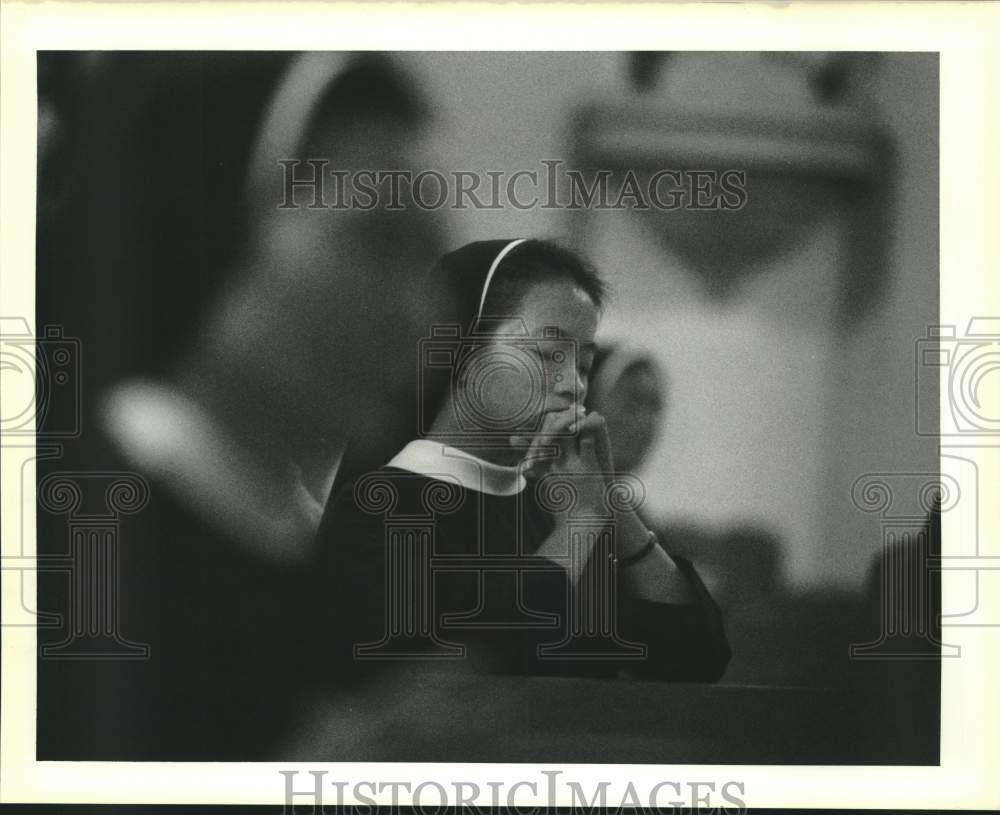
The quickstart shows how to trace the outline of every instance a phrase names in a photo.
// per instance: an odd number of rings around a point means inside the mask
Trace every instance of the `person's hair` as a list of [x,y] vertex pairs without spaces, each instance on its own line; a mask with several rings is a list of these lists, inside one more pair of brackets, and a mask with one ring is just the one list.
[[483,307],[483,316],[504,316],[514,313],[528,291],[538,283],[567,280],[586,293],[598,310],[602,310],[608,297],[608,288],[594,267],[580,255],[549,240],[531,239],[513,250],[503,261],[489,287]]
[[[597,308],[601,310],[607,298],[607,288],[591,264],[579,255],[549,240],[529,239],[517,245],[502,258],[489,284],[482,316],[507,317],[515,313],[523,298],[533,285],[546,282],[565,280],[585,291]],[[431,323],[438,325],[459,325],[464,333],[471,331],[476,320],[483,288],[489,270],[501,252],[512,241],[504,239],[471,242],[446,254],[428,271],[424,289],[434,297]]]

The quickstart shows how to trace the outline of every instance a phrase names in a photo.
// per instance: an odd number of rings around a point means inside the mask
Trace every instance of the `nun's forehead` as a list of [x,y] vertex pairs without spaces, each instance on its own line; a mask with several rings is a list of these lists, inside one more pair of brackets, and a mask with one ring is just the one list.
[[590,296],[570,279],[554,279],[540,281],[527,287],[521,291],[506,316],[513,320],[521,320],[529,334],[543,337],[547,329],[558,329],[559,336],[572,338],[588,344],[593,342],[599,320],[599,311]]
[[[599,311],[604,289],[600,280],[578,256],[556,244],[535,238],[515,237],[510,239],[475,241],[445,255],[433,271],[445,279],[454,292],[464,323],[474,325],[482,318],[501,318],[525,310],[538,311],[538,289],[552,291],[566,287],[588,312]],[[574,320],[580,315],[564,313],[557,315],[562,319]]]

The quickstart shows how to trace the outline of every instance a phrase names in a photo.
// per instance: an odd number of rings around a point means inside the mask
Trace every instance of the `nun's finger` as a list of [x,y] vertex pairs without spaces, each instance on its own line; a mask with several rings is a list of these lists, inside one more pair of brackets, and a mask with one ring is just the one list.
[[531,437],[531,442],[525,458],[532,458],[540,456],[547,458],[557,455],[558,451],[551,448],[558,435],[567,432],[576,419],[578,414],[575,408],[546,413],[543,417],[540,429]]

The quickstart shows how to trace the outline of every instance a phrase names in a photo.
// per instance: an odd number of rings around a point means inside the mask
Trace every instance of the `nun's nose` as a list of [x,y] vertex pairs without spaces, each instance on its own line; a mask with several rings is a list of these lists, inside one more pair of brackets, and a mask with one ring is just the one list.
[[565,398],[571,403],[581,401],[583,397],[584,382],[573,365],[569,365],[558,368],[552,375],[552,393],[557,396]]

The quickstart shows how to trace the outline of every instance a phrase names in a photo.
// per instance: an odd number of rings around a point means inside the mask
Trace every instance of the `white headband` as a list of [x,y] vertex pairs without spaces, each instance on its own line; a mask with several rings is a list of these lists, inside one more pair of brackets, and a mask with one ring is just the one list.
[[482,316],[482,312],[490,283],[500,263],[509,252],[528,239],[523,238],[514,240],[504,246],[493,261],[484,282],[477,312],[476,318],[477,322]]

